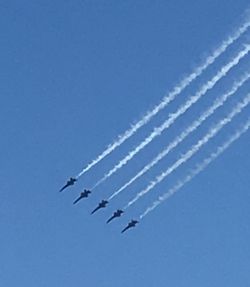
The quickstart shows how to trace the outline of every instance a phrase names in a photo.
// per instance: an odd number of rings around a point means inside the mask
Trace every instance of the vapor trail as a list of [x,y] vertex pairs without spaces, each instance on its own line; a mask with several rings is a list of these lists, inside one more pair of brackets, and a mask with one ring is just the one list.
[[249,53],[250,49],[250,45],[245,45],[245,48],[239,52],[235,58],[234,58],[227,64],[220,69],[214,77],[201,87],[201,88],[195,95],[191,97],[182,105],[178,109],[175,113],[170,114],[169,118],[160,126],[154,128],[153,132],[142,141],[137,147],[132,150],[122,159],[91,188],[94,189],[99,185],[116,172],[131,160],[137,153],[143,149],[150,143],[151,143],[154,138],[161,135],[161,133],[172,125],[178,117],[185,113],[189,108],[199,100],[202,96],[206,94],[208,90],[212,89],[217,82],[223,77],[227,75],[227,74],[232,68],[238,64],[241,59]]
[[151,110],[146,113],[138,122],[134,124],[127,130],[123,134],[119,135],[115,141],[111,144],[100,154],[81,171],[76,177],[77,179],[84,174],[97,164],[118,147],[133,135],[143,126],[149,122],[156,114],[167,106],[170,102],[174,100],[177,95],[178,95],[193,81],[209,66],[232,44],[243,34],[246,32],[250,25],[250,21],[248,20],[243,24],[231,35],[224,41],[221,44],[211,55],[207,57],[203,64],[197,67],[192,73],[187,76],[168,93],[162,100],[162,101]]
[[250,73],[245,74],[240,80],[235,82],[230,90],[225,94],[215,100],[212,106],[211,106],[196,120],[190,125],[179,135],[160,153],[149,163],[142,169],[132,178],[110,196],[108,200],[111,200],[129,186],[135,181],[142,176],[149,170],[154,166],[161,160],[173,149],[187,137],[191,133],[197,129],[200,125],[220,107],[233,95],[234,95],[241,86],[250,78]]
[[242,102],[238,103],[234,109],[232,110],[228,116],[218,122],[215,126],[211,128],[207,134],[194,145],[171,166],[165,171],[163,172],[143,190],[136,195],[126,206],[124,209],[128,208],[130,206],[136,202],[141,197],[146,194],[169,175],[181,165],[184,163],[200,150],[200,148],[204,145],[212,138],[227,124],[238,114],[250,103],[250,92],[244,99]]
[[232,136],[222,145],[218,147],[216,151],[210,154],[210,156],[205,159],[199,164],[182,180],[181,180],[173,187],[166,193],[161,196],[159,196],[157,200],[140,215],[140,219],[144,218],[147,214],[154,210],[156,207],[176,193],[181,188],[187,183],[190,181],[197,175],[201,172],[212,162],[228,148],[234,142],[250,128],[250,118],[245,125]]

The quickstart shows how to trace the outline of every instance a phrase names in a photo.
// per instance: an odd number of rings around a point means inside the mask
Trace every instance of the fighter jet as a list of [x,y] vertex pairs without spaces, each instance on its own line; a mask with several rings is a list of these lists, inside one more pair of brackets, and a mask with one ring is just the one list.
[[135,225],[139,222],[136,220],[131,220],[128,224],[121,232],[122,233],[123,233],[127,230],[133,227],[135,227]]
[[121,216],[124,212],[124,211],[119,209],[113,213],[113,216],[108,219],[106,223],[108,223],[114,219]]
[[102,208],[105,208],[108,203],[108,201],[106,200],[102,200],[99,204],[91,213],[92,214],[93,214],[97,211]]
[[87,198],[91,192],[90,190],[86,190],[85,188],[84,192],[81,192],[79,197],[72,203],[75,204],[79,201],[84,198]]
[[74,185],[74,183],[78,180],[76,179],[71,177],[67,182],[60,190],[60,192],[61,192],[68,187]]

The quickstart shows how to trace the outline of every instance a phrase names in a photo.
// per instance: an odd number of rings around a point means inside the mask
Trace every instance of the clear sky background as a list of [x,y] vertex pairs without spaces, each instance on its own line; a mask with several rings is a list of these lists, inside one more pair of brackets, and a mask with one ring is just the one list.
[[131,218],[135,218],[160,194],[166,191],[197,162],[209,154],[246,120],[250,113],[249,107],[191,160],[134,206],[120,219],[109,225],[104,223],[116,208],[123,207],[126,202],[208,130],[210,126],[229,111],[249,90],[250,84],[246,84],[239,93],[161,163],[112,202],[109,207],[93,216],[89,214],[100,200],[106,198],[151,159],[193,119],[249,67],[249,56],[209,93],[195,107],[123,169],[98,188],[90,198],[73,207],[72,202],[83,188],[89,188],[122,157],[181,103],[233,56],[240,50],[241,44],[249,40],[249,32],[234,45],[169,107],[158,115],[154,120],[109,157],[80,179],[75,186],[61,194],[58,190],[70,176],[74,176],[134,121],[139,119],[145,111],[152,107],[186,74],[202,61],[242,21],[244,12],[249,4],[249,0],[171,1],[101,1],[89,0],[61,1],[2,0],[0,4],[0,97],[1,101],[0,112],[1,139],[0,143],[1,165],[0,169],[1,187],[0,216],[1,228],[0,285],[6,287],[24,286],[28,287],[73,286],[125,287],[129,286],[214,287],[244,287],[250,285],[250,197],[249,193],[250,179],[250,133],[246,134],[201,174],[188,184],[177,194],[144,219],[136,228],[121,236],[120,231]]

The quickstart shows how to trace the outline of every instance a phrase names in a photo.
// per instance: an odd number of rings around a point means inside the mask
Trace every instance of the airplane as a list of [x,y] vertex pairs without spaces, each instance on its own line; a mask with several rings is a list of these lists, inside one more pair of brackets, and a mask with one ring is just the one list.
[[123,233],[127,230],[133,227],[135,227],[135,225],[139,222],[136,220],[131,220],[128,224],[121,232],[122,233]]
[[74,183],[78,180],[76,179],[71,177],[67,182],[60,190],[60,192],[61,192],[68,187],[74,185]]
[[91,213],[92,214],[93,214],[98,210],[102,208],[105,208],[108,203],[108,201],[106,200],[102,200],[99,204]]
[[124,212],[124,211],[119,209],[113,213],[113,216],[108,219],[106,223],[108,223],[114,219],[121,216]]
[[79,201],[84,198],[87,198],[91,192],[90,190],[86,190],[85,188],[84,192],[81,192],[79,197],[72,203],[75,204]]

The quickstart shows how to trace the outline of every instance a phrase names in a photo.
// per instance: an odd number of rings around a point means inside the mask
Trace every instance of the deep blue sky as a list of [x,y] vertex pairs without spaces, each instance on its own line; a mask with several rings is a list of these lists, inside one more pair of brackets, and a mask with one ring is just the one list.
[[152,106],[187,73],[198,64],[241,22],[243,13],[249,4],[249,0],[171,1],[98,1],[92,0],[58,1],[2,0],[0,6],[0,80],[1,106],[0,111],[1,139],[0,143],[1,165],[0,171],[1,185],[0,217],[1,229],[0,285],[5,287],[24,286],[28,287],[73,286],[145,286],[179,286],[212,286],[243,287],[250,283],[250,227],[250,206],[249,187],[250,153],[249,149],[250,133],[246,134],[204,172],[182,189],[176,196],[145,218],[137,228],[121,237],[120,231],[130,218],[138,215],[159,194],[165,191],[197,161],[201,159],[227,138],[249,115],[249,108],[208,145],[193,161],[184,166],[128,212],[122,219],[108,226],[104,222],[116,207],[120,207],[165,167],[182,153],[218,119],[249,91],[249,83],[222,109],[194,135],[157,167],[113,202],[108,209],[93,216],[88,215],[100,199],[105,198],[128,179],[156,154],[218,94],[227,89],[232,81],[246,71],[250,60],[249,56],[198,105],[167,132],[120,172],[98,188],[91,198],[73,208],[72,203],[82,188],[91,186],[120,158],[155,126],[160,123],[197,87],[235,54],[246,39],[242,39],[228,50],[192,87],[134,137],[79,181],[72,189],[60,195],[58,190],[68,177],[77,173],[120,133]]

